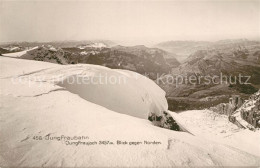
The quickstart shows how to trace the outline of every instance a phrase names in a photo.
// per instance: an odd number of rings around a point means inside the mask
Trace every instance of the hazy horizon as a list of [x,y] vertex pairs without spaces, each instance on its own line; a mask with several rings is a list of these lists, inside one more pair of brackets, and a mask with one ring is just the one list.
[[259,39],[260,35],[260,1],[183,1],[163,1],[159,2],[137,1],[72,1],[61,2],[27,1],[20,2],[8,1],[0,1],[0,42],[23,41],[31,42],[36,41],[40,42],[59,41],[106,40],[110,40],[117,43],[129,45],[142,44],[147,45],[167,41],[214,41],[226,39],[238,39],[242,38],[253,39]]

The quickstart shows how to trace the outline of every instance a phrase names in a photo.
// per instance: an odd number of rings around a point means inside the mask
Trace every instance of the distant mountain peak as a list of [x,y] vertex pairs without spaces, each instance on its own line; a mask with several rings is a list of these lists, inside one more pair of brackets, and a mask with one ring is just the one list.
[[80,49],[92,48],[96,49],[109,48],[107,45],[101,42],[97,42],[93,43],[90,43],[82,45],[76,46]]

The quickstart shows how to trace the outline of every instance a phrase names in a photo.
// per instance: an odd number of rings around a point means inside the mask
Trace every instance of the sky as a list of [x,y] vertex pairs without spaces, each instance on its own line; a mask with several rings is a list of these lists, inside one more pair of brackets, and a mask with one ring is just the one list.
[[197,0],[189,1],[65,1],[38,1],[0,1],[0,42],[21,41],[52,41],[75,40],[109,40],[133,44],[145,44],[173,40],[197,40],[204,41],[208,40],[213,41],[224,39],[243,38],[255,39],[260,37],[260,1],[245,0],[243,1],[195,1]]

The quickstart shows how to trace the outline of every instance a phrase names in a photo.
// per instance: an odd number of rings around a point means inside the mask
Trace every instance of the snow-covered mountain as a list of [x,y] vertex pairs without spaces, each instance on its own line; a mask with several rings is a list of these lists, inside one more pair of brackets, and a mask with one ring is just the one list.
[[[1,101],[0,122],[0,165],[14,167],[20,166],[27,167],[99,167],[103,166],[122,167],[148,167],[197,166],[260,166],[260,157],[255,153],[238,146],[231,146],[225,143],[212,141],[198,134],[193,130],[180,132],[158,127],[147,119],[147,113],[153,112],[160,115],[164,112],[168,113],[180,126],[188,130],[192,128],[178,114],[167,111],[167,105],[163,91],[150,80],[135,73],[123,70],[112,70],[108,68],[95,65],[82,64],[74,65],[61,65],[28,60],[0,57],[1,70],[0,75],[1,81],[0,90]],[[86,78],[85,83],[96,78],[106,73],[110,77],[127,78],[126,86],[120,84],[115,86],[98,84],[76,84],[68,85],[73,77]],[[98,102],[101,97],[108,102]],[[161,121],[161,117],[157,115],[156,120]],[[257,138],[251,140],[257,142]],[[234,140],[239,140],[237,136]]]
[[109,48],[106,44],[102,43],[91,43],[89,44],[83,45],[79,45],[78,48],[83,50],[84,49],[89,48],[96,49]]
[[171,70],[171,68],[179,65],[179,62],[174,58],[174,54],[171,54],[160,49],[153,48],[149,48],[144,46],[133,46],[131,47],[117,46],[109,48],[107,47],[102,47],[106,44],[102,43],[93,43],[86,45],[81,45],[77,47],[61,48],[48,44],[49,45],[43,45],[37,48],[33,48],[32,50],[26,50],[21,52],[15,53],[4,53],[3,56],[15,56],[24,59],[34,60],[54,63],[63,64],[73,64],[84,63],[100,65],[116,69],[125,69],[134,71],[148,76],[153,79],[156,79],[160,74],[167,73]]
[[8,50],[14,47],[24,48],[25,47],[30,47],[46,45],[51,45],[55,47],[56,48],[63,48],[74,47],[87,44],[101,44],[102,46],[105,45],[108,47],[111,47],[116,45],[115,43],[109,40],[96,40],[92,41],[86,40],[79,41],[70,40],[66,41],[58,41],[40,42],[14,42],[0,43],[0,46],[3,48],[7,48]]
[[8,53],[2,54],[3,56],[12,57],[22,57],[20,56],[24,55],[29,51],[34,50],[38,48],[38,46],[25,50],[17,52]]

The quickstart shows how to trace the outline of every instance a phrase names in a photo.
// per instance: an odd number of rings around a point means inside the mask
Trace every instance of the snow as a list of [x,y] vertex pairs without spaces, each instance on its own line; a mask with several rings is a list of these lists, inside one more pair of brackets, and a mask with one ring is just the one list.
[[[146,119],[142,119],[142,116],[132,117],[136,114],[121,113],[114,111],[82,98],[82,95],[71,92],[67,87],[64,88],[57,85],[66,78],[66,79],[76,75],[83,75],[94,77],[98,74],[102,74],[106,72],[110,75],[124,76],[129,80],[128,87],[117,85],[118,89],[114,88],[110,84],[106,90],[103,86],[96,86],[102,89],[103,98],[109,98],[107,91],[110,89],[114,90],[116,95],[129,98],[129,102],[138,101],[130,96],[144,96],[146,103],[152,105],[151,109],[166,108],[162,95],[165,93],[150,80],[136,73],[124,70],[112,70],[108,68],[94,65],[60,65],[35,61],[0,57],[1,72],[0,99],[0,135],[0,165],[14,167],[20,166],[27,167],[105,167],[161,167],[184,166],[260,166],[260,158],[245,151],[238,148],[212,141],[198,135],[194,136],[185,132],[178,132],[154,126]],[[34,140],[33,136],[40,136],[44,137],[48,135],[55,138],[63,135],[71,137],[76,136],[86,136],[90,138],[84,141],[109,141],[114,142],[114,145],[66,145],[67,141],[49,140]],[[137,145],[116,145],[117,140],[131,142],[143,142]],[[157,141],[161,143],[156,145],[147,145],[143,144],[144,141]],[[22,83],[16,82],[22,77]],[[141,103],[136,106],[143,108]],[[79,86],[83,89],[87,89],[85,86]],[[33,77],[39,77],[36,81]],[[80,87],[72,84],[72,87]],[[15,68],[14,65],[20,65]],[[16,78],[18,74],[20,78]],[[93,85],[93,89],[97,89]],[[120,95],[119,92],[124,92]],[[174,115],[178,116],[175,112]]]
[[[256,104],[260,102],[260,96],[259,98],[260,93],[260,89],[259,91],[253,94],[250,99],[245,101],[245,102],[240,108],[236,110],[232,116],[234,116],[235,117],[237,122],[245,128],[248,128],[254,130],[254,126],[252,125],[242,118],[241,113],[242,110],[244,112],[242,113],[248,112],[250,115],[254,109],[255,108],[259,105]],[[258,122],[260,122],[259,120]]]
[[181,120],[179,120],[192,134],[211,140],[231,146],[242,150],[260,157],[260,144],[259,146],[260,138],[260,130],[257,130],[254,132],[247,129],[240,129],[235,125],[228,121],[228,117],[224,115],[220,115],[209,110],[192,110],[190,111],[186,111],[179,114]]
[[86,52],[88,51],[83,51],[79,53],[81,54],[79,55],[86,55],[90,54],[94,55],[100,53],[97,51],[92,51]]
[[86,48],[85,46],[79,46],[78,48],[82,50]]
[[54,47],[52,46],[48,49],[51,51],[56,51],[58,50]]
[[82,52],[80,52],[80,55],[87,55],[89,53],[85,51]]
[[79,49],[92,48],[100,49],[103,48],[108,48],[108,46],[106,44],[102,43],[90,43],[92,44],[82,45],[78,47]]
[[99,48],[103,48],[108,47],[103,43],[95,43],[86,45],[88,47]]
[[[54,68],[39,71],[32,74],[27,77],[38,81],[51,82],[63,87],[69,91],[78,95],[84,99],[107,108],[114,111],[125,114],[140,118],[147,119],[149,113],[152,113],[161,116],[163,111],[167,111],[168,107],[167,101],[165,97],[165,92],[157,86],[154,82],[147,78],[134,72],[121,70],[116,70],[96,65],[78,64],[77,65],[63,66],[58,66]],[[26,78],[26,76],[22,77]]]
[[10,51],[19,50],[21,48],[17,47],[14,47],[10,49]]
[[38,48],[38,46],[36,47],[34,47],[30,49],[18,52],[10,53],[2,54],[3,56],[12,57],[20,57],[25,54],[27,53],[27,51],[33,50]]
[[62,65],[57,65],[44,62],[40,61],[22,60],[13,58],[1,57],[0,55],[0,78],[2,78],[12,76],[18,76],[27,74],[45,69],[55,67],[61,66]]

